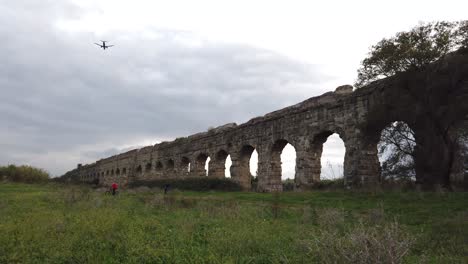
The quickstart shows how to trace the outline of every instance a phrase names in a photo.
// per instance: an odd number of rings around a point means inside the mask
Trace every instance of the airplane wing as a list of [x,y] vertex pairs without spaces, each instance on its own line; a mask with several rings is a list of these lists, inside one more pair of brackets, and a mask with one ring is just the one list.
[[106,45],[106,47],[113,47],[115,45]]
[[95,43],[93,44],[97,45],[102,48],[103,46],[101,44]]

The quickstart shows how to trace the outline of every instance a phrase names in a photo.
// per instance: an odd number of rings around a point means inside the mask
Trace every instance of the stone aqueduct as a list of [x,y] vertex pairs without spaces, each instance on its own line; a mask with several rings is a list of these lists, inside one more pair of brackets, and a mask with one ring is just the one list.
[[[288,142],[296,149],[296,167],[295,184],[297,189],[305,189],[320,181],[322,147],[328,136],[336,132],[345,143],[344,180],[347,186],[377,185],[380,181],[380,166],[377,154],[377,146],[382,129],[395,121],[405,121],[416,133],[416,178],[420,183],[430,185],[439,184],[466,183],[466,159],[461,156],[462,151],[457,146],[458,137],[465,126],[468,114],[468,51],[459,51],[419,71],[404,73],[374,82],[367,86],[353,91],[352,86],[342,86],[333,91],[300,103],[253,119],[241,125],[229,124],[214,129],[170,142],[165,142],[102,159],[92,164],[84,165],[66,173],[63,178],[89,182],[99,180],[100,184],[106,185],[113,181],[123,184],[136,180],[147,180],[167,178],[206,177],[205,162],[210,156],[208,177],[223,178],[228,154],[232,159],[231,178],[247,190],[250,189],[251,179],[249,161],[254,148],[258,153],[258,191],[282,191],[280,153]],[[190,171],[186,169],[190,163]]]

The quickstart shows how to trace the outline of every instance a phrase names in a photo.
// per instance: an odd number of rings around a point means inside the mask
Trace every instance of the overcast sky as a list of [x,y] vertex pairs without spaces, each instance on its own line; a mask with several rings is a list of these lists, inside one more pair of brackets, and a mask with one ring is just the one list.
[[[399,31],[407,30],[422,21],[466,19],[467,1],[321,1],[317,3],[310,1],[219,1],[92,0],[0,0],[0,164],[28,164],[46,169],[54,175],[59,175],[81,163],[87,163],[128,149],[203,131],[210,127],[232,122],[242,123],[250,119],[335,89],[338,85],[354,83],[359,64],[372,44]],[[323,163],[342,164],[343,145],[336,136],[326,145]],[[116,47],[103,51],[92,43],[107,39]],[[293,170],[293,150],[285,153],[285,165]]]

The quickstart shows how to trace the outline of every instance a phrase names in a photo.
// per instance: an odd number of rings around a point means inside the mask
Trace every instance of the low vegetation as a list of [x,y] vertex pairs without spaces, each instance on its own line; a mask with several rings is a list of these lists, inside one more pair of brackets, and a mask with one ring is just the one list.
[[276,193],[210,192],[172,191],[165,196],[159,188],[123,190],[116,197],[89,187],[57,184],[35,185],[16,183],[2,183],[0,187],[0,263],[462,263],[466,260],[468,229],[468,193],[376,192],[328,191]]
[[186,190],[197,191],[207,191],[211,190],[226,191],[240,191],[241,189],[240,185],[228,179],[205,178],[201,177],[199,178],[173,179],[162,179],[146,181],[136,181],[131,183],[130,186],[132,188],[141,186],[163,188],[167,185],[172,189]]
[[12,165],[7,166],[0,166],[0,180],[4,180],[16,182],[33,183],[47,182],[50,178],[49,174],[45,170],[25,165],[20,166]]

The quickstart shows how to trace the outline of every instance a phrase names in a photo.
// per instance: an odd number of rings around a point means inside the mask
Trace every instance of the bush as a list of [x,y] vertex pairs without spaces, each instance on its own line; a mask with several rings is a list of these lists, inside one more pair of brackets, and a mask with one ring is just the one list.
[[137,181],[130,183],[130,187],[133,188],[141,186],[146,186],[151,188],[155,187],[159,188],[163,188],[169,184],[171,189],[189,190],[196,191],[207,191],[211,190],[230,191],[242,191],[240,185],[228,179],[199,178],[188,178],[186,179],[165,179],[145,181]]
[[283,191],[294,191],[295,187],[295,183],[293,179],[287,179],[282,181]]
[[16,182],[33,183],[47,182],[49,180],[50,176],[45,170],[33,167],[26,165],[18,166],[12,165],[7,166],[0,166],[0,178],[5,178],[10,181]]
[[344,179],[342,178],[337,178],[335,179],[324,179],[319,182],[315,185],[314,184],[313,189],[334,190],[343,189],[344,187]]

